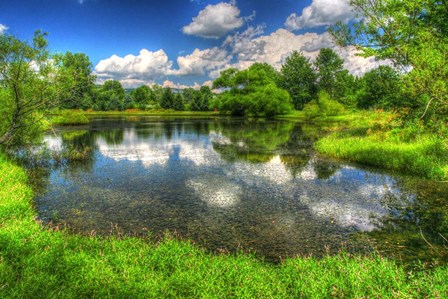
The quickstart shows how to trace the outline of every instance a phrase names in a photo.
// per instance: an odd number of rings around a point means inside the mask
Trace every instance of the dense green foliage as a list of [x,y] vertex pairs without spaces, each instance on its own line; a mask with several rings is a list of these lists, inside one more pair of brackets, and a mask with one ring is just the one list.
[[58,104],[59,107],[65,109],[85,109],[90,108],[91,103],[87,100],[91,97],[92,91],[96,77],[91,73],[92,65],[88,56],[83,53],[74,53],[68,52],[63,55],[55,55],[54,59],[58,69],[60,81],[59,83],[61,91],[59,95]]
[[319,51],[319,55],[318,55],[314,64],[317,71],[317,81],[318,89],[327,93],[333,98],[340,97],[339,95],[341,92],[340,79],[343,75],[341,74],[344,72],[343,63],[343,59],[338,56],[332,49],[324,48]]
[[432,121],[447,121],[448,105],[448,33],[446,25],[448,21],[448,5],[446,1],[426,0],[419,1],[407,0],[402,1],[394,0],[380,1],[350,0],[351,4],[358,16],[357,22],[348,25],[340,24],[334,27],[331,31],[341,45],[354,45],[363,50],[364,56],[374,56],[379,59],[389,59],[401,70],[407,72],[403,79],[410,94],[413,102],[410,112],[428,123]]
[[448,291],[448,269],[442,266],[427,272],[409,272],[390,261],[377,257],[355,257],[342,254],[335,257],[287,259],[279,265],[268,264],[248,255],[213,255],[187,242],[177,241],[167,236],[159,245],[144,239],[112,237],[104,238],[70,235],[62,231],[45,229],[35,221],[35,213],[32,208],[32,190],[27,186],[25,172],[0,156],[0,222],[0,279],[2,283],[1,296],[7,298],[83,298],[87,297],[160,298],[172,297],[193,298],[201,297],[276,298],[309,298],[344,297],[351,298],[372,297],[376,298],[403,297],[415,298],[432,297],[443,297]]
[[280,86],[290,93],[295,109],[299,110],[303,109],[304,105],[315,98],[317,89],[316,82],[316,75],[312,67],[311,62],[300,53],[294,51],[286,60],[282,67],[281,71]]
[[120,82],[115,80],[108,80],[96,91],[93,102],[93,106],[94,110],[108,111],[109,110],[123,110],[125,102],[125,91]]
[[412,105],[406,100],[406,96],[403,90],[404,88],[402,81],[398,72],[389,66],[379,66],[379,67],[365,74],[362,81],[361,95],[359,96],[358,107],[364,109],[372,108],[381,109],[396,109],[405,107],[409,107]]
[[314,100],[305,105],[303,111],[308,118],[324,117],[329,116],[334,116],[341,115],[346,111],[343,105],[337,101],[332,99],[325,91],[321,91],[317,100]]
[[127,104],[127,108],[135,108],[143,110],[145,110],[150,107],[151,104],[155,102],[156,98],[155,99],[155,94],[151,89],[150,87],[146,85],[142,85],[131,91],[129,96],[130,100]]
[[289,113],[293,108],[291,99],[288,92],[276,86],[280,76],[271,66],[266,64],[256,63],[246,70],[238,71],[234,69],[229,69],[222,72],[220,77],[214,81],[214,88],[223,88],[226,90],[221,93],[216,103],[220,111],[227,112],[235,116],[263,116],[270,117]]
[[44,34],[40,32],[36,32],[32,43],[23,42],[9,35],[0,35],[0,98],[1,102],[0,109],[0,145],[7,146],[32,143],[40,136],[45,125],[42,121],[42,112],[56,103],[52,100],[57,93],[56,87],[55,76],[50,76],[53,70],[52,66],[48,62],[49,55],[47,49],[47,42]]

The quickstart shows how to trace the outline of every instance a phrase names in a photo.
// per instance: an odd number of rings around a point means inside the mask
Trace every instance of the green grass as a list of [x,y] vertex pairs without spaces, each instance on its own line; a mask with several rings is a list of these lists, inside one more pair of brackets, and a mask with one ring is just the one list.
[[81,125],[88,124],[89,122],[88,118],[86,117],[82,111],[76,110],[63,110],[62,112],[58,113],[59,114],[50,118],[50,122],[55,125],[67,126],[74,125]]
[[315,145],[316,149],[321,153],[329,155],[346,160],[397,171],[404,173],[416,175],[431,179],[440,180],[448,180],[448,140],[434,134],[415,132],[412,128],[392,129],[381,129],[381,125],[376,129],[366,129],[362,126],[358,127],[352,124],[352,129],[333,133],[319,140]]
[[33,192],[27,184],[27,178],[24,171],[0,154],[0,298],[221,298],[406,298],[442,298],[448,294],[448,266],[442,266],[431,270],[412,273],[390,261],[379,257],[360,257],[343,254],[322,259],[310,258],[289,259],[278,265],[267,264],[247,254],[225,255],[216,255],[209,253],[186,241],[179,241],[168,236],[157,245],[145,239],[110,237],[85,237],[43,227],[36,221],[36,215],[33,209]]

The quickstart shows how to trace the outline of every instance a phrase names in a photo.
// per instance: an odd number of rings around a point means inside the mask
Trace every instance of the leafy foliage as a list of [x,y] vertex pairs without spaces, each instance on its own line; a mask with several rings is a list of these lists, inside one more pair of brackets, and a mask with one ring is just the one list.
[[406,103],[406,98],[402,88],[404,88],[402,79],[396,70],[388,66],[379,66],[379,67],[365,74],[363,78],[364,84],[362,91],[364,93],[360,96],[357,107],[366,109],[368,108],[391,109],[396,109],[399,107],[410,106],[410,103]]
[[255,63],[249,69],[242,71],[238,71],[231,69],[223,71],[221,76],[214,83],[214,87],[226,88],[227,90],[222,93],[217,101],[218,109],[223,112],[229,112],[233,115],[238,116],[244,116],[248,115],[273,117],[275,115],[286,114],[290,112],[293,108],[291,99],[288,92],[278,87],[276,83],[279,81],[279,74],[270,66],[266,64]]
[[328,48],[324,48],[320,50],[315,62],[314,61],[314,65],[317,71],[317,84],[319,90],[327,92],[331,97],[336,98],[338,92],[339,78],[344,70],[343,65],[343,61],[332,49]]
[[90,103],[87,101],[91,95],[96,76],[91,73],[92,65],[88,56],[83,53],[74,53],[68,52],[63,55],[55,55],[54,60],[58,70],[59,85],[61,89],[58,107],[66,109],[84,109],[89,108]]
[[425,121],[438,120],[446,121],[448,110],[448,54],[447,17],[448,5],[446,1],[426,0],[417,1],[409,0],[400,1],[396,0],[379,1],[351,0],[351,4],[358,16],[358,21],[349,25],[339,24],[330,31],[341,45],[354,45],[362,50],[364,56],[374,56],[378,59],[388,59],[404,72],[408,73],[406,77],[406,85],[411,93],[414,103],[411,113],[418,113],[420,119]]
[[123,110],[125,101],[125,91],[120,82],[115,80],[108,80],[98,89],[96,94],[93,99],[93,109],[103,111],[116,110]]
[[53,67],[49,62],[49,54],[47,50],[47,45],[46,34],[36,30],[32,43],[21,41],[10,35],[0,35],[0,99],[1,103],[0,108],[0,145],[6,146],[10,146],[18,144],[29,144],[34,142],[40,134],[44,124],[41,114],[43,110],[55,105],[55,99],[57,92],[54,76],[50,76],[53,72]]
[[325,91],[321,91],[317,100],[314,100],[307,104],[305,106],[303,110],[305,114],[308,118],[314,118],[320,116],[324,117],[329,116],[335,116],[343,114],[345,110],[343,105],[337,101],[333,100]]
[[150,88],[150,87],[146,85],[143,85],[131,91],[130,96],[131,103],[129,104],[130,108],[146,109],[150,103],[154,101],[155,97],[153,92]]
[[294,51],[286,60],[281,69],[280,87],[288,91],[292,99],[295,109],[299,110],[303,109],[304,105],[315,98],[317,89],[316,82],[317,77],[309,60],[303,56],[303,54]]

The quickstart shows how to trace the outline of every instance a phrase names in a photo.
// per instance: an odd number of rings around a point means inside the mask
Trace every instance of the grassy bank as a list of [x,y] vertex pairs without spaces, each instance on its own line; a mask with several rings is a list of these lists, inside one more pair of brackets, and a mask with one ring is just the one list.
[[438,135],[425,132],[424,128],[416,126],[400,127],[395,127],[391,124],[392,116],[387,114],[371,112],[361,112],[357,114],[337,117],[332,120],[342,121],[343,125],[338,127],[337,131],[319,140],[315,145],[316,149],[321,153],[350,161],[416,175],[435,180],[448,180],[448,139]]
[[43,228],[36,220],[36,214],[32,207],[33,193],[28,185],[24,171],[0,155],[0,272],[0,298],[78,298],[85,297],[156,298],[179,297],[226,298],[230,297],[249,298],[279,298],[372,297],[379,298],[398,297],[403,298],[442,297],[448,293],[448,267],[440,267],[428,272],[409,273],[392,262],[381,258],[351,257],[343,254],[322,259],[306,258],[289,259],[278,265],[270,265],[245,254],[231,255],[212,255],[189,243],[167,238],[159,244],[136,238],[115,238],[85,237],[69,235],[65,232]]

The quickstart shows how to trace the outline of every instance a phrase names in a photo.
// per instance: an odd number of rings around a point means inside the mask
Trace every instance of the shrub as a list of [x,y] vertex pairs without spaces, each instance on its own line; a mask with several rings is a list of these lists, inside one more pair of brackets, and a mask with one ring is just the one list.
[[343,105],[337,101],[331,99],[328,93],[324,92],[320,92],[319,94],[318,101],[314,100],[307,104],[305,106],[303,110],[305,114],[308,118],[314,118],[320,116],[324,117],[329,116],[334,116],[341,115],[345,113],[345,109]]

